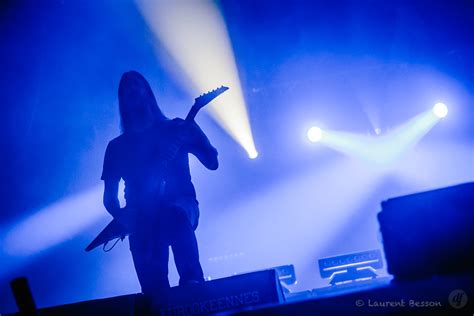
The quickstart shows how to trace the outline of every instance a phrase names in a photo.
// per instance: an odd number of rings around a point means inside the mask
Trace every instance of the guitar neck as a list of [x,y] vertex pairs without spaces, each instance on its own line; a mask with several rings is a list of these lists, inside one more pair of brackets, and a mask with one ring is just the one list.
[[[175,144],[177,146],[172,146],[171,152],[169,153],[168,158],[168,159],[162,161],[161,166],[162,164],[163,171],[165,171],[168,165],[176,156],[178,152],[181,148],[183,144],[182,145],[182,141],[176,141]],[[193,105],[187,115],[185,119],[185,121],[190,122],[194,121],[195,118],[200,109],[200,108],[194,105]]]
[[193,105],[187,115],[185,119],[185,121],[190,122],[194,120],[195,118],[195,117],[199,111],[199,108],[194,105]]
[[[200,109],[210,102],[225,91],[230,88],[222,86],[221,87],[205,94],[200,96],[194,100],[195,102],[186,116],[185,121],[190,122],[194,121],[195,118]],[[162,161],[162,169],[165,171],[170,161],[174,159],[176,155],[183,145],[181,141],[176,143],[176,146],[173,146],[171,151],[168,156],[168,159]]]

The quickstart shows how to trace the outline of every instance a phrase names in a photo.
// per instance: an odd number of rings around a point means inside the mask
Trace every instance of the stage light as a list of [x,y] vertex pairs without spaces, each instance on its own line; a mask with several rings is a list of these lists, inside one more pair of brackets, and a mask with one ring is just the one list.
[[448,113],[448,109],[446,105],[443,103],[436,103],[433,107],[433,112],[438,118],[442,118],[446,117]]
[[207,0],[199,1],[184,0],[168,1],[159,1],[137,0],[138,6],[150,28],[162,45],[158,48],[159,55],[164,56],[160,52],[164,46],[169,54],[163,61],[178,79],[188,86],[191,95],[199,94],[223,85],[231,88],[205,108],[222,128],[238,143],[243,147],[249,156],[256,157],[256,151],[247,112],[246,105],[238,73],[233,50],[224,20],[214,1]]
[[322,130],[318,127],[313,126],[308,130],[307,135],[308,139],[312,142],[317,142],[321,140],[322,136]]
[[258,152],[256,151],[249,151],[248,154],[250,159],[254,159],[258,157]]

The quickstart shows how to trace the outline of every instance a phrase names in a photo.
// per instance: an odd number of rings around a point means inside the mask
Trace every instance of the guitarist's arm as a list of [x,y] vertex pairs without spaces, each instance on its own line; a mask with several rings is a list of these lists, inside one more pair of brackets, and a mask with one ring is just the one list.
[[103,203],[106,209],[111,215],[115,217],[118,213],[120,210],[120,203],[118,197],[118,193],[119,181],[113,180],[104,180],[104,186]]
[[219,167],[218,158],[218,152],[212,145],[207,137],[198,125],[193,121],[187,121],[181,120],[180,124],[182,125],[182,133],[178,136],[184,141],[189,152],[198,158],[201,163],[207,168],[211,170],[215,170]]
[[121,178],[118,166],[118,161],[119,153],[116,144],[116,140],[112,140],[107,146],[105,154],[104,161],[103,170],[101,178],[104,182],[104,186],[103,203],[105,207],[110,214],[115,217],[120,209],[120,203],[118,197],[119,183]]
[[208,140],[207,139],[208,144],[204,146],[191,146],[190,151],[193,155],[197,157],[202,164],[207,168],[211,170],[215,170],[219,167],[217,155],[218,156],[217,150],[212,146]]

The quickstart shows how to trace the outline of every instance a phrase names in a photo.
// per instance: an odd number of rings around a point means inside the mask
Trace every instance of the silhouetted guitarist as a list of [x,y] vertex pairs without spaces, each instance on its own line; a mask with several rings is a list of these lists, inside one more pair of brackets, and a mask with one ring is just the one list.
[[[156,290],[169,287],[168,270],[169,246],[172,248],[176,265],[180,278],[179,284],[198,283],[205,281],[199,259],[197,240],[194,232],[198,224],[199,210],[194,187],[191,180],[188,158],[188,153],[194,154],[207,169],[214,170],[218,168],[217,152],[203,132],[193,120],[169,119],[161,112],[149,84],[143,76],[134,70],[122,74],[118,92],[122,134],[109,142],[105,155],[102,178],[105,184],[103,201],[107,211],[130,231],[129,241],[135,267],[143,293],[150,294]],[[126,205],[125,209],[120,209],[118,197],[119,180],[124,179]]]

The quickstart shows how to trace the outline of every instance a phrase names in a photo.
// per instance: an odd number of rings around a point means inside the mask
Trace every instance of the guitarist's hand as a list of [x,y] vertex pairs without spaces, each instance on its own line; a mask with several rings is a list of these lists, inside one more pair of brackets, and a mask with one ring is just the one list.
[[218,168],[217,151],[210,143],[208,139],[204,133],[194,121],[190,121],[179,119],[175,119],[177,127],[175,137],[177,138],[177,142],[171,145],[168,149],[167,157],[172,157],[179,149],[182,145],[186,146],[186,150],[196,156],[204,166],[211,170],[215,170]]
[[121,226],[123,226],[126,231],[130,233],[134,231],[135,229],[135,224],[136,226],[135,219],[136,215],[134,211],[134,210],[124,207],[126,208],[122,208],[114,214],[114,217],[118,222]]

